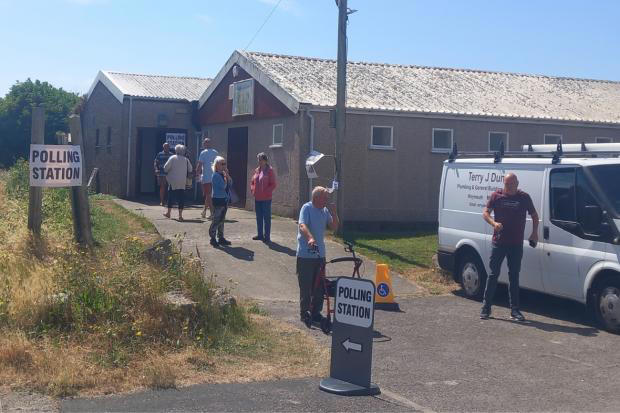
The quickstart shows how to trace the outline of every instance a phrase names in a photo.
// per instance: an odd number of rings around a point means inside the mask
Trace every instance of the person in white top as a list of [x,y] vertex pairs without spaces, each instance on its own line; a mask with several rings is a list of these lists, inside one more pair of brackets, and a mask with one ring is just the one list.
[[184,207],[184,195],[188,174],[191,178],[192,166],[189,160],[184,156],[186,151],[184,146],[179,144],[175,146],[175,155],[171,156],[165,164],[164,169],[167,174],[167,180],[169,187],[169,193],[167,207],[167,212],[163,214],[165,217],[170,218],[171,211],[175,198],[177,202],[179,213],[179,222],[184,220],[182,215]]
[[211,142],[208,137],[203,140],[203,146],[204,150],[200,153],[196,169],[196,176],[201,178],[204,200],[204,207],[201,214],[202,218],[205,218],[207,208],[209,208],[210,214],[208,219],[212,219],[213,214],[212,197],[212,186],[213,168],[212,170],[213,163],[218,154],[216,150],[211,148]]

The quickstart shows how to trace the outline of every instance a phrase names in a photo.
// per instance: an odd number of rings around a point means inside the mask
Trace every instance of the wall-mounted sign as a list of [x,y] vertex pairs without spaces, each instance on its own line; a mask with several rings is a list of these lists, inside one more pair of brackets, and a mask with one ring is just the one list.
[[177,144],[185,145],[186,143],[186,137],[185,133],[166,133],[166,141],[170,146],[173,150]]
[[254,79],[248,79],[242,81],[233,83],[233,89],[232,116],[249,115],[253,115],[254,103]]
[[82,162],[81,147],[77,145],[48,145],[30,144],[30,186],[43,187],[57,187],[82,186]]

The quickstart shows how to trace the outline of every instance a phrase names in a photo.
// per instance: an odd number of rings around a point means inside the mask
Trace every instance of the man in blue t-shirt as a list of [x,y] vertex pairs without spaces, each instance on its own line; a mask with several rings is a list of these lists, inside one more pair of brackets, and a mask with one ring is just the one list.
[[168,160],[173,154],[170,150],[169,143],[165,142],[163,145],[163,151],[158,153],[154,160],[154,168],[158,183],[160,191],[160,205],[164,205],[167,189],[167,184],[166,173],[164,169],[164,166]]
[[325,260],[326,253],[324,239],[324,232],[327,227],[335,231],[339,225],[339,221],[334,204],[327,206],[329,194],[325,187],[317,186],[312,190],[312,201],[304,204],[300,211],[298,223],[297,250],[296,254],[297,258],[296,269],[300,292],[300,317],[303,322],[306,311],[311,311],[312,321],[319,322],[322,318],[321,313],[323,305],[323,286],[321,285],[313,292],[316,278]]

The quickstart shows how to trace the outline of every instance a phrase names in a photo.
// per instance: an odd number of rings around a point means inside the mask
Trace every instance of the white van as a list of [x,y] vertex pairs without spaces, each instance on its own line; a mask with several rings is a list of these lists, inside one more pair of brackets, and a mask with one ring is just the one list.
[[[455,146],[448,160],[444,162],[439,199],[438,261],[441,267],[452,272],[467,296],[478,299],[483,295],[491,250],[492,227],[483,220],[482,212],[492,192],[503,187],[503,177],[509,172],[515,173],[519,181],[519,188],[530,195],[540,218],[538,245],[533,249],[525,239],[520,282],[521,287],[585,303],[595,314],[597,319],[607,331],[620,332],[620,144],[589,144],[559,145],[527,145],[522,152],[472,153],[459,154]],[[507,284],[507,268],[504,260],[499,282]],[[529,215],[525,233],[526,239],[532,227]]]

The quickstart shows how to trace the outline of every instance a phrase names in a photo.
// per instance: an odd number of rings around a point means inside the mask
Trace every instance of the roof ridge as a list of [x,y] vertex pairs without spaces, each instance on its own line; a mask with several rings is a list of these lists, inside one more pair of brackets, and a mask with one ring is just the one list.
[[[348,64],[375,66],[400,67],[418,69],[425,69],[458,72],[466,72],[488,74],[511,76],[533,78],[541,78],[590,82],[601,83],[620,84],[620,81],[562,76],[558,76],[512,72],[493,71],[489,70],[462,68],[450,68],[434,66],[413,65],[386,63],[355,61],[348,60]],[[250,56],[254,55],[283,58],[336,63],[335,59],[290,55],[265,52],[243,51],[246,54]]]
[[129,75],[133,76],[152,77],[159,77],[179,79],[189,79],[206,80],[213,81],[213,78],[205,78],[193,76],[184,76],[162,75],[158,75],[138,73],[125,72],[111,71],[103,71],[106,73],[110,74]]

